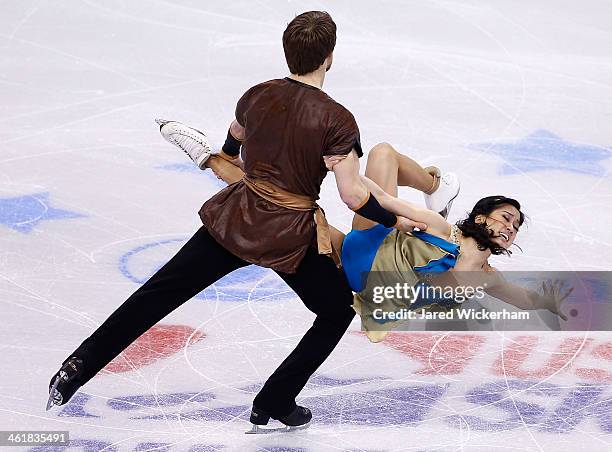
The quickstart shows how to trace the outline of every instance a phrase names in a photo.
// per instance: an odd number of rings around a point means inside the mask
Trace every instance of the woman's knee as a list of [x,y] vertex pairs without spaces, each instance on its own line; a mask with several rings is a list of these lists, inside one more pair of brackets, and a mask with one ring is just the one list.
[[369,154],[368,159],[382,159],[387,160],[393,158],[397,155],[397,152],[389,143],[384,142],[376,144],[370,151]]

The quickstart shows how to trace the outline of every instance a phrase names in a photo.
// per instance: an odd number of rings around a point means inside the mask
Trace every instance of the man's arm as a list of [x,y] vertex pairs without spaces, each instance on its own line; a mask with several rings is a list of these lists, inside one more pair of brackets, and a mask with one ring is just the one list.
[[411,209],[410,205],[405,205],[395,202],[397,199],[387,194],[371,180],[362,177],[359,173],[359,160],[354,149],[344,158],[334,161],[330,168],[334,173],[338,190],[342,201],[353,211],[369,220],[389,226],[393,226],[393,216],[397,217],[396,227],[403,231],[411,231],[415,226],[424,231],[428,226],[422,222],[413,221],[412,215],[416,213],[416,209]]
[[358,209],[366,199],[369,193],[367,188],[364,184],[359,173],[359,160],[355,151],[351,151],[345,158],[343,158],[333,165],[332,170],[334,173],[338,190],[342,201],[346,204],[349,209],[354,210]]
[[239,124],[237,120],[234,119],[230,125],[230,129],[229,129],[232,136],[241,142],[244,141],[245,137],[245,128]]
[[246,135],[245,128],[239,124],[237,120],[234,119],[230,125],[226,139],[219,156],[229,161],[236,166],[243,169],[243,162],[240,156],[240,151],[241,145],[244,140]]

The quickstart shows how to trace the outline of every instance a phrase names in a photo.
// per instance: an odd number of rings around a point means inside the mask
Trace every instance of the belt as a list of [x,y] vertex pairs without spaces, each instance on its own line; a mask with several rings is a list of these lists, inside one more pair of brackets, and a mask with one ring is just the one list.
[[246,187],[264,199],[276,205],[289,209],[299,211],[315,211],[315,216],[318,252],[321,254],[330,256],[338,267],[341,266],[339,254],[332,246],[330,228],[323,211],[316,201],[308,196],[292,193],[283,189],[268,181],[249,177],[245,175],[242,179]]

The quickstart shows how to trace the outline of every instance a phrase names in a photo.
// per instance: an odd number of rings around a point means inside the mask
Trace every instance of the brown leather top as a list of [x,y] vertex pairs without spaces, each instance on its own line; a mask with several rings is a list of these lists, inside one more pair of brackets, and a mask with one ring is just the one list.
[[[327,172],[323,159],[323,155],[346,155],[354,148],[362,156],[357,124],[352,114],[319,89],[290,79],[279,79],[262,83],[249,89],[237,103],[236,120],[247,129],[242,148],[246,177],[269,182],[288,192],[309,197],[314,201],[318,199],[321,184]],[[216,194],[203,205],[199,213],[204,224],[215,239],[228,250],[246,261],[287,273],[294,273],[308,247],[316,243],[314,211],[296,211],[274,204],[259,196],[239,181]]]

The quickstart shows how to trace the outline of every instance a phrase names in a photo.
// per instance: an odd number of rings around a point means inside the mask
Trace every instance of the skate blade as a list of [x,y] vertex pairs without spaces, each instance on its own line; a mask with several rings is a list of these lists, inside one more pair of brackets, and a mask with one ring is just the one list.
[[306,429],[310,426],[311,422],[305,424],[300,426],[286,426],[274,428],[269,428],[258,425],[253,424],[251,430],[245,432],[245,434],[263,434],[287,432],[297,431]]
[[46,407],[46,411],[49,411],[53,406],[57,404],[58,406],[61,402],[61,395],[57,390],[58,385],[61,380],[61,379],[60,375],[55,379],[54,383],[50,389],[49,394],[49,396]]

